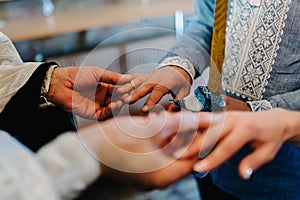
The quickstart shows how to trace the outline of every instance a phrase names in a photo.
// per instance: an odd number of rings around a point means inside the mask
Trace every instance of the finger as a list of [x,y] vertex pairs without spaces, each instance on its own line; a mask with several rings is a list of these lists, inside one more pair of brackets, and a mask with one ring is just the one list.
[[112,106],[113,111],[114,109],[118,109],[122,107],[124,105],[123,102],[124,101],[119,100],[114,103],[115,104],[117,105],[114,107]]
[[120,100],[111,101],[111,99],[109,96],[106,101],[105,105],[101,106],[102,107],[98,109],[101,110],[102,114],[101,112],[102,116],[103,114],[107,114],[108,116],[103,118],[103,117],[102,118],[100,114],[100,117],[97,118],[102,120],[104,118],[107,119],[107,117],[111,117],[112,115],[116,115],[115,116],[119,113],[119,109],[123,106],[123,102]]
[[123,102],[121,101],[115,101],[117,102],[112,102],[112,103],[108,105],[108,109],[109,107],[112,111],[112,117],[117,116],[119,113],[123,105]]
[[[152,187],[148,189],[152,189],[153,186],[155,186],[155,188],[164,188],[190,174],[193,166],[196,161],[196,159],[193,159],[189,160],[177,160],[175,161],[170,165],[165,168],[164,168],[158,172],[152,172],[157,174],[157,177],[150,187]],[[149,180],[151,180],[150,177]],[[168,173],[171,172],[173,173]]]
[[146,83],[148,84],[143,84],[136,89],[131,92],[130,96],[125,99],[125,102],[130,104],[134,103],[145,96],[149,93],[151,92],[155,85],[156,84]]
[[198,128],[200,129],[204,128],[204,129],[208,128],[212,125],[214,125],[219,124],[223,122],[225,116],[222,114],[215,114],[207,112],[198,112],[199,121]]
[[[142,78],[136,78],[131,80],[130,81],[130,82],[125,84],[121,86],[117,89],[117,92],[122,93],[127,93],[137,88],[143,83],[144,79]],[[132,83],[132,81],[134,84],[134,89]]]
[[113,103],[109,97],[105,105],[105,107],[108,107],[113,110],[117,109],[123,106],[123,102],[121,100],[113,101]]
[[73,94],[73,98],[71,102],[72,103],[71,110],[73,113],[85,118],[97,119],[96,118],[96,110],[99,110],[100,108],[100,104],[89,98],[87,98],[83,96],[81,96],[81,94],[74,91]]
[[265,145],[258,148],[256,149],[250,154],[241,160],[239,167],[239,172],[240,176],[244,179],[249,179],[254,171],[255,171],[265,164],[273,160],[279,149],[277,148],[275,148],[271,145]]
[[[175,129],[171,129],[168,133],[167,131],[165,137],[171,137],[171,135],[177,133],[176,137],[180,138],[182,140],[189,140],[185,138],[190,138],[190,134],[186,134],[186,132],[194,130],[197,135],[201,134],[200,133],[196,133],[196,131],[202,132],[210,126],[211,120],[212,118],[213,120],[213,115],[209,113],[196,113],[189,111],[183,111],[181,112],[173,113],[174,118],[170,118],[174,123],[173,128]],[[198,152],[200,150],[197,148],[195,148],[194,152]],[[183,147],[184,151],[186,151],[187,147]],[[162,130],[165,131],[165,129]],[[204,134],[203,132],[202,135]],[[196,136],[199,137],[201,136]]]
[[112,116],[112,108],[108,106],[104,105],[106,103],[110,101],[110,97],[100,100],[93,100],[89,98],[80,95],[82,94],[75,92],[73,93],[72,110],[75,114],[81,115],[80,116],[82,117],[92,119],[104,120]]
[[96,114],[96,118],[100,121],[103,121],[111,117],[113,113],[111,108],[109,107],[105,107],[97,110],[95,116]]
[[102,82],[100,83],[99,83],[96,89],[95,100],[95,102],[99,104],[101,106],[105,105],[106,102],[108,97],[110,96],[109,92],[111,92],[108,90],[113,90],[110,86],[112,85],[108,84]]
[[174,98],[174,100],[182,99],[182,98],[186,97],[189,93],[191,91],[182,89],[180,90],[179,90]]
[[[171,119],[175,125],[173,125],[173,127],[169,129],[165,129],[165,128],[161,131],[163,136],[161,139],[160,143],[160,147],[164,149],[164,152],[169,155],[173,155],[178,149],[181,149],[180,154],[179,156],[174,156],[175,158],[179,158],[188,148],[194,141],[195,139],[197,142],[197,138],[201,136],[197,133],[199,121],[198,115],[189,111],[184,111],[186,112],[180,112],[176,114],[173,115],[176,116],[176,115],[181,117],[181,119],[176,121],[176,119]],[[199,150],[198,151],[198,147],[196,151],[195,149],[195,154],[197,154]],[[197,157],[199,156],[190,156],[187,158]]]
[[198,130],[198,135],[192,142],[192,143],[174,152],[173,156],[177,158],[188,158],[193,157],[197,155],[201,152],[200,156],[205,157],[211,150],[217,142],[220,137],[222,137],[222,131],[226,131],[224,130],[222,125],[219,121],[218,115],[202,112],[201,112],[197,115],[199,115],[199,122],[197,127],[199,131]]
[[105,70],[101,70],[97,72],[100,78],[101,83],[102,82],[114,84],[120,83],[124,83],[128,82],[134,78],[130,75],[125,75],[117,73],[112,71]]
[[124,84],[129,82],[135,79],[136,79],[140,78],[144,76],[143,74],[123,74],[121,78],[117,84],[120,85],[124,85]]
[[122,95],[118,98],[122,101],[125,102],[125,100],[127,97],[128,99],[130,95],[127,93],[126,93]]
[[117,93],[115,89],[117,87],[114,85],[105,83],[101,82],[100,84],[99,82],[96,92],[96,97],[95,101],[101,105],[99,106],[108,105],[108,103],[115,102],[121,100],[124,98],[124,94],[121,94]]
[[[156,120],[160,123],[164,123],[161,130],[159,143],[163,143],[171,137],[172,137],[177,134],[180,134],[185,135],[183,134],[189,131],[194,131],[196,132],[199,122],[199,116],[195,113],[193,113],[189,111],[185,111],[185,112],[172,113],[168,112],[163,113],[167,113],[166,120],[164,120],[160,117],[156,117]],[[183,138],[185,137],[180,137]]]
[[197,133],[193,139],[193,140],[189,141],[191,142],[185,145],[185,146],[178,149],[173,152],[173,157],[177,159],[189,159],[195,157],[199,158],[198,157],[200,149],[203,139],[204,136],[198,133]]
[[198,163],[195,165],[194,169],[199,172],[202,173],[213,170],[221,165],[229,159],[245,145],[248,143],[248,139],[243,136],[242,134],[235,132],[233,133],[227,135],[229,136],[225,137],[221,137],[220,140],[215,148],[204,158]]
[[137,78],[141,76],[141,74],[123,74],[121,78],[116,84],[119,85],[124,85],[126,83],[130,82],[132,80]]
[[122,87],[117,88],[117,92],[119,93],[123,93],[122,94],[130,92],[132,90],[132,86],[131,83],[127,83],[121,86]]
[[159,84],[155,86],[149,96],[144,105],[142,109],[143,112],[149,112],[153,107],[153,106],[161,100],[163,96],[169,92],[169,88],[166,87]]
[[102,107],[106,107],[112,103],[116,101],[112,101],[112,99],[109,95],[109,97],[106,97],[105,101],[106,102],[101,105]]
[[116,93],[116,88],[118,88],[114,85],[110,84],[106,84],[103,86],[107,87],[107,92],[110,96],[111,95],[114,93]]

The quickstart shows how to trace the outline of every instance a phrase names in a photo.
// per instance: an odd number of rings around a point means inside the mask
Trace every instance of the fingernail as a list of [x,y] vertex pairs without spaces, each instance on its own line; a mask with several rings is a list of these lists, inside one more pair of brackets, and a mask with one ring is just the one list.
[[196,163],[193,168],[194,170],[194,171],[202,173],[207,172],[207,168],[206,170],[207,166],[207,163],[205,161],[201,161],[197,163]]
[[146,104],[144,107],[143,105],[142,111],[145,112],[149,112],[149,108]]
[[173,154],[173,157],[177,159],[178,159],[185,153],[186,149],[180,149],[176,150]]
[[245,167],[243,174],[243,178],[246,180],[250,179],[250,177],[251,177],[253,173],[253,169],[249,167]]
[[130,101],[131,96],[130,95],[126,97],[124,101],[127,103],[131,102]]
[[122,97],[122,99],[127,100],[128,97],[129,99],[129,94],[124,94]]

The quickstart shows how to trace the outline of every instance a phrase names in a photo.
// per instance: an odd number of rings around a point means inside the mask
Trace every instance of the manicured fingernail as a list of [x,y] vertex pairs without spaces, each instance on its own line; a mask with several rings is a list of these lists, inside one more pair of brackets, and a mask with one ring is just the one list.
[[245,167],[243,174],[243,178],[246,180],[250,179],[250,177],[251,177],[253,173],[253,169],[249,167]]
[[196,171],[202,173],[207,172],[207,168],[206,170],[207,166],[207,163],[205,161],[201,161],[197,163],[196,163],[193,168],[195,172]]
[[177,159],[178,159],[185,153],[186,149],[180,149],[176,150],[173,154],[173,157]]

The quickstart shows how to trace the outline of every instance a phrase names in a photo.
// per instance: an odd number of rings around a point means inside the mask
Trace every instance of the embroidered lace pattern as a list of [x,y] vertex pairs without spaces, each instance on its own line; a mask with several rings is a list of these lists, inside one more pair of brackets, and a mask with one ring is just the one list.
[[247,102],[250,107],[252,111],[253,112],[266,111],[272,109],[272,105],[270,104],[271,103],[265,100],[260,100],[262,101],[251,101]]
[[284,23],[288,9],[291,0],[263,0],[260,6],[254,6],[250,4],[248,0],[239,0],[231,2],[231,12],[230,19],[227,30],[226,45],[224,66],[223,67],[223,89],[227,91],[252,101],[262,100],[264,92],[268,82],[276,54],[283,32]]
[[191,78],[191,80],[193,80],[195,76],[195,70],[192,64],[190,61],[184,58],[177,56],[173,56],[175,57],[169,57],[162,61],[157,68],[158,69],[167,66],[171,65],[179,67],[183,69],[188,73]]

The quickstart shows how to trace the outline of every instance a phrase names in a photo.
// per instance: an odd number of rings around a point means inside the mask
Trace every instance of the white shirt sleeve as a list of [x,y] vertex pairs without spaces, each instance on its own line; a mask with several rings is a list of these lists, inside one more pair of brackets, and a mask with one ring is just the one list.
[[20,57],[13,44],[6,35],[0,32],[0,86],[1,84],[0,91],[0,112],[2,112],[6,104],[8,103],[12,96],[14,96],[20,88],[24,86],[31,76],[41,63],[37,62],[33,62],[23,63]]

